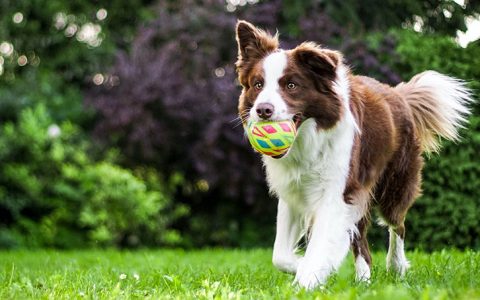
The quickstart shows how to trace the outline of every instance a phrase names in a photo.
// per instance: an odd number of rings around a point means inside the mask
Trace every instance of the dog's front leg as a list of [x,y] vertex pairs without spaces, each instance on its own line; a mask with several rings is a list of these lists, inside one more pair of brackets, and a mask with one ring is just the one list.
[[353,228],[349,222],[347,207],[341,196],[321,203],[320,203],[314,211],[310,237],[304,258],[300,260],[295,278],[295,282],[307,289],[312,289],[325,283],[332,271],[337,270],[343,260],[348,252],[350,243],[350,232]]
[[275,267],[282,271],[292,273],[296,273],[298,262],[298,258],[295,253],[297,242],[299,241],[301,233],[301,222],[299,214],[290,207],[287,203],[280,199],[278,205],[277,219],[276,232],[276,236],[274,245],[272,261]]

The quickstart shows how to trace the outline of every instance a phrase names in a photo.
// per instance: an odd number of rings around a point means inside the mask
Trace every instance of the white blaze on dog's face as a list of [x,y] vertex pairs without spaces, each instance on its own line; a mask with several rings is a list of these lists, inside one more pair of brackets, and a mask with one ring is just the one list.
[[[268,55],[261,63],[264,76],[263,80],[254,83],[254,88],[260,90],[260,91],[249,114],[249,121],[259,121],[264,118],[262,116],[269,120],[274,120],[278,121],[292,119],[294,114],[289,113],[288,110],[287,103],[284,101],[280,92],[279,79],[283,76],[285,68],[287,67],[287,54],[283,51],[279,51]],[[273,106],[272,115],[268,116],[262,109],[269,104]]]
[[239,113],[243,122],[265,120],[294,120],[298,127],[304,118],[315,118],[318,127],[325,129],[331,128],[340,120],[344,107],[336,92],[337,69],[340,69],[342,57],[337,52],[321,48],[313,43],[304,43],[292,50],[284,50],[278,49],[278,38],[263,31],[244,21],[240,21],[237,25],[237,40],[239,48],[238,60],[236,64],[239,80],[243,87],[242,93],[239,100]]

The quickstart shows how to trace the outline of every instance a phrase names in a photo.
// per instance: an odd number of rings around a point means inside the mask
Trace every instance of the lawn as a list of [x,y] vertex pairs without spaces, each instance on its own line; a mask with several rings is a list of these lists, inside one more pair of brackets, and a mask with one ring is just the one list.
[[91,250],[58,252],[52,250],[0,252],[0,299],[21,299],[32,298],[55,299],[79,299],[83,298],[102,299],[144,298],[165,299],[286,299],[290,298],[303,299],[441,299],[480,299],[480,253],[473,252],[443,251],[430,254],[419,252],[407,253],[413,267],[403,280],[385,272],[384,264],[385,252],[374,253],[373,277],[370,285],[354,283],[353,261],[351,257],[344,263],[338,274],[331,278],[327,286],[320,290],[309,292],[294,287],[290,284],[294,276],[277,272],[270,263],[271,249],[237,250],[207,249],[195,251],[171,250],[145,250],[132,252],[109,250]]

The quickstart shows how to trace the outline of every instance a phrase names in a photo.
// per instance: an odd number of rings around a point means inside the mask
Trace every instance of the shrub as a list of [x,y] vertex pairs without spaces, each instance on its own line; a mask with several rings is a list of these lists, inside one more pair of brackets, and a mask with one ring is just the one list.
[[[155,175],[145,180],[129,171],[114,164],[112,160],[94,161],[95,153],[77,127],[66,121],[59,126],[55,125],[42,104],[22,112],[16,125],[10,121],[0,128],[0,163],[2,167],[0,175],[0,242],[3,247],[21,246],[80,247],[88,245],[114,246],[118,245],[135,246],[143,244],[168,244],[180,242],[178,234],[169,228],[170,223],[186,210],[182,207],[173,208],[167,187],[157,183],[153,185],[153,180],[161,180]],[[152,240],[142,240],[143,236]]]

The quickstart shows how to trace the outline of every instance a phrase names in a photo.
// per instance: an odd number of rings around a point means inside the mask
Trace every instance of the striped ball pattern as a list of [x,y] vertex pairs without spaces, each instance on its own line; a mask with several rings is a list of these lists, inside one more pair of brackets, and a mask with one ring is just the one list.
[[284,154],[291,146],[296,136],[296,127],[293,121],[289,120],[283,121],[268,121],[252,122],[248,124],[246,130],[250,143],[255,150],[263,154],[274,157]]

